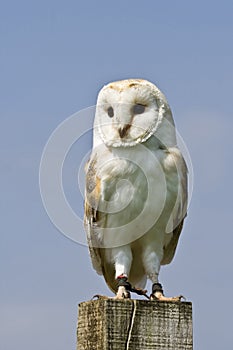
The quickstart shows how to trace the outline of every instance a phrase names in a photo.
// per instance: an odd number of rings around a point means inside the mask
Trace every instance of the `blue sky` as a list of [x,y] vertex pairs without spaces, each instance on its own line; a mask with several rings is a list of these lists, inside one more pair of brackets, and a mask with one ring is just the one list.
[[[116,3],[104,1],[28,1],[23,0],[2,2],[0,13],[0,41],[1,76],[0,85],[1,147],[1,230],[0,343],[3,350],[24,349],[75,349],[75,332],[78,302],[90,299],[96,293],[111,295],[102,278],[96,275],[92,268],[87,248],[76,244],[59,233],[48,218],[41,201],[39,189],[39,167],[42,151],[53,130],[68,117],[79,110],[95,104],[98,90],[109,81],[132,77],[142,77],[156,83],[166,95],[171,106],[177,127],[190,151],[194,170],[194,190],[188,216],[175,259],[172,264],[161,270],[161,280],[168,295],[181,293],[194,303],[194,340],[196,349],[230,349],[232,344],[232,307],[231,296],[233,291],[232,272],[232,186],[228,186],[232,178],[232,102],[233,80],[232,59],[233,5],[231,1],[214,2],[198,0],[194,3],[183,1],[120,1]],[[67,191],[75,194],[74,176],[80,161],[77,148],[67,162]],[[72,202],[78,213],[82,212],[83,203],[78,196],[76,202],[73,194]],[[83,141],[83,148],[90,149],[90,136]]]

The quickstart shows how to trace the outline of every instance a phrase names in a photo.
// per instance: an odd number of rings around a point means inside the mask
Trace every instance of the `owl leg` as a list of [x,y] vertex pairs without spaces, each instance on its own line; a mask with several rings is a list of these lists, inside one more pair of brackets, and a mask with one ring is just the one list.
[[130,298],[130,292],[136,293],[136,294],[144,296],[148,299],[150,299],[150,298],[147,294],[147,290],[137,287],[133,287],[129,282],[127,277],[123,275],[122,275],[117,278],[118,286],[118,290],[117,294],[115,298],[117,299]]
[[182,297],[183,296],[169,297],[164,296],[162,285],[159,283],[158,279],[160,267],[160,260],[161,262],[160,254],[155,253],[154,251],[148,252],[148,249],[145,255],[144,253],[144,264],[146,272],[148,277],[152,282],[152,293],[150,297],[150,300],[164,301],[180,301]]
[[128,277],[126,275],[122,275],[117,277],[117,281],[118,289],[116,294],[115,299],[129,299],[130,297],[130,287],[131,287],[129,282],[128,281]]
[[128,246],[114,248],[112,251],[112,257],[114,261],[115,269],[115,277],[117,281],[118,289],[115,298],[117,299],[121,299],[130,298],[130,285],[128,281],[128,276],[130,271],[132,260],[132,256],[131,247],[127,245]]

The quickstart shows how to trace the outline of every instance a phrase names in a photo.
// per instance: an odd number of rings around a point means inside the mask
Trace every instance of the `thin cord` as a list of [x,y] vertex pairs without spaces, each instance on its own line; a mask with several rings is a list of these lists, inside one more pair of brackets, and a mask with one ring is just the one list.
[[129,332],[127,337],[127,341],[125,350],[129,350],[129,346],[131,338],[132,331],[134,323],[136,312],[136,300],[132,300],[133,302],[133,311],[130,322],[130,327]]

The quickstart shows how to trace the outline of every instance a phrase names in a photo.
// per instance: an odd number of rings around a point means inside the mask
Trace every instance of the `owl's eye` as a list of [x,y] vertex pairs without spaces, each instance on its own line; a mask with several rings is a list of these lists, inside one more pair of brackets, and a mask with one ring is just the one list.
[[108,115],[111,119],[114,115],[114,111],[112,107],[109,107],[107,110]]
[[144,113],[145,109],[145,106],[141,104],[135,104],[132,109],[132,111],[134,115],[136,114],[140,114]]

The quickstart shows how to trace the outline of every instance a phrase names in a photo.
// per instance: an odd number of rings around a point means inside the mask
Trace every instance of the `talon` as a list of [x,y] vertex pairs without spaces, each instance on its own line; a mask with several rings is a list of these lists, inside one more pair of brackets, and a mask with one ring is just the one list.
[[163,289],[161,284],[159,283],[154,283],[152,287],[152,294],[150,296],[150,300],[165,301],[171,301],[176,302],[181,301],[182,298],[185,299],[182,295],[177,296],[173,297],[165,297],[163,293]]
[[121,299],[119,300],[126,299],[130,299],[131,284],[128,281],[127,276],[123,275],[121,275],[117,277],[117,281],[118,289],[116,295],[114,299]]
[[111,298],[103,295],[101,295],[97,294],[93,296],[91,300],[94,300],[94,298],[97,298],[97,300],[101,299],[102,300],[109,299]]
[[160,301],[169,301],[178,302],[178,301],[180,302],[182,298],[185,299],[182,295],[173,297],[168,297],[164,296],[161,292],[157,292],[150,295],[150,300],[153,301],[153,300]]
[[131,295],[130,297],[130,292],[128,291],[127,290],[124,286],[119,286],[118,289],[116,296],[113,298],[116,299],[120,300],[125,299],[130,299]]
[[117,299],[121,299],[130,298],[130,291],[139,295],[144,295],[147,299],[151,299],[150,298],[147,294],[147,290],[142,289],[140,288],[134,287],[130,284],[126,275],[121,275],[117,277],[118,292],[117,290],[116,300]]

